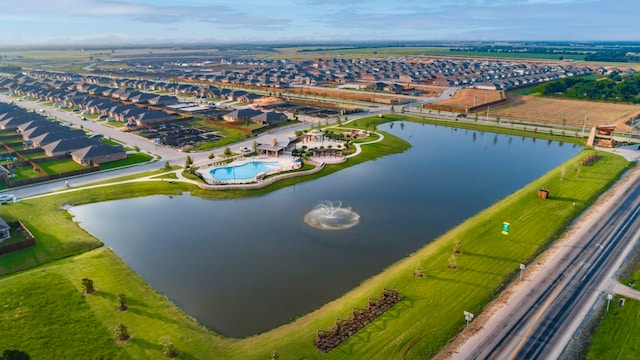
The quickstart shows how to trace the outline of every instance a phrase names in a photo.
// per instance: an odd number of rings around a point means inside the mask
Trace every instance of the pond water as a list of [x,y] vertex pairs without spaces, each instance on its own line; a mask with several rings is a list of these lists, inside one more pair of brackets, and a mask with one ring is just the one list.
[[[325,177],[286,188],[260,197],[232,200],[208,200],[187,195],[174,197],[156,196],[84,205],[69,210],[81,225],[106,243],[135,271],[155,288],[203,324],[224,335],[236,337],[247,336],[268,330],[315,309],[346,292],[399,259],[413,252],[465,219],[525,185],[578,153],[582,147],[549,141],[410,123],[383,124],[380,128],[404,138],[413,144],[411,150],[358,165]],[[359,216],[356,226],[344,230],[328,231],[315,228],[304,222],[305,215],[327,200],[340,202]]]

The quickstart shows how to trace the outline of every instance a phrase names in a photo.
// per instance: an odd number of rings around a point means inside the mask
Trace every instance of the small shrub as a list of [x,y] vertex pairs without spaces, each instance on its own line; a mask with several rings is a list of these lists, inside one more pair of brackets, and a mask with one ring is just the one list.
[[179,353],[172,342],[168,336],[164,336],[160,338],[158,343],[162,348],[163,355],[166,357],[173,358],[179,355]]
[[90,294],[95,292],[96,291],[94,285],[93,280],[87,278],[83,278],[82,281],[82,286],[84,290],[85,293]]
[[451,269],[456,269],[457,267],[457,258],[455,254],[451,254],[451,255],[449,258],[449,263],[448,267]]
[[128,340],[130,337],[127,326],[120,322],[118,323],[117,323],[114,329],[115,336],[117,340],[124,341]]
[[126,298],[125,294],[121,293],[119,293],[118,295],[117,293],[117,298],[118,310],[123,311],[124,311],[128,309],[128,306],[126,302]]

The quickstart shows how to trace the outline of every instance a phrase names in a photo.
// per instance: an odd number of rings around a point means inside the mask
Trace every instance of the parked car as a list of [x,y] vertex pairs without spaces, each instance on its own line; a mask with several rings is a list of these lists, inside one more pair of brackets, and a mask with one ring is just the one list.
[[11,194],[0,194],[0,203],[6,203],[15,199],[15,196]]
[[243,147],[239,150],[242,152],[251,152],[252,150],[250,148],[246,147]]

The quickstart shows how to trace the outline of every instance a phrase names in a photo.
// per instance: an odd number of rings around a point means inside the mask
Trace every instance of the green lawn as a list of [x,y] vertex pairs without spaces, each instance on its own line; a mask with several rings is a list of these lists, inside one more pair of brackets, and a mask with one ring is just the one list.
[[61,173],[78,170],[86,168],[86,166],[81,165],[77,163],[71,159],[62,159],[53,161],[40,163],[38,165],[42,167],[46,172],[48,174],[54,174]]
[[[598,329],[593,336],[587,356],[588,359],[636,359],[640,358],[640,316],[640,302],[626,297],[624,306],[620,308],[616,305],[621,296],[615,296],[610,305],[610,311],[600,314]],[[636,269],[634,273],[621,280],[621,283],[636,288],[640,288],[640,264],[636,263]],[[617,346],[610,346],[615,343]]]
[[135,164],[147,162],[152,160],[153,158],[152,156],[147,154],[138,152],[139,153],[128,154],[126,159],[112,161],[100,164],[100,170],[104,170],[116,168]]
[[46,153],[43,151],[39,152],[38,152],[26,154],[21,154],[26,158],[32,160],[34,159],[45,158],[47,157]]
[[15,181],[25,179],[35,178],[40,177],[46,175],[44,174],[39,173],[41,172],[36,171],[29,165],[20,167],[17,168],[13,168],[12,171],[16,176],[15,177],[11,179],[11,181]]
[[[2,305],[0,312],[0,333],[12,335],[0,337],[0,349],[14,349],[26,352],[33,359],[70,359],[93,358],[96,353],[103,359],[128,359],[124,348],[111,339],[109,328],[96,316],[88,303],[93,295],[85,296],[65,277],[47,269],[42,269],[4,279],[0,283],[0,297]],[[113,328],[116,322],[117,312],[114,306]]]
[[599,327],[592,340],[590,348],[587,354],[587,359],[627,359],[631,360],[640,358],[640,302],[627,298],[623,307],[618,307],[617,303],[620,297],[616,296],[612,301],[608,312],[604,312],[601,316]]

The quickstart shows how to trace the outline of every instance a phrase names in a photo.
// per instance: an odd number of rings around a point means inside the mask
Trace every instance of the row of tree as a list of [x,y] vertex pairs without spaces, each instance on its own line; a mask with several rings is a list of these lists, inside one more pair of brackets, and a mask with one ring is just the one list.
[[[179,353],[168,336],[163,336],[158,341],[158,345],[162,346],[162,352],[165,357],[172,358],[178,356]],[[119,341],[126,341],[130,339],[130,336],[128,328],[124,323],[118,322],[114,328],[114,336]],[[89,295],[94,294],[97,290],[92,279],[84,278],[80,281],[85,294]],[[125,294],[119,293],[117,296],[117,309],[121,311],[127,311],[129,308]],[[30,359],[26,357],[25,360]],[[4,360],[1,357],[0,360]]]
[[597,80],[582,78],[565,78],[550,82],[538,85],[535,90],[542,95],[549,96],[561,96],[579,99],[597,100],[602,101],[632,103],[636,104],[640,102],[640,74],[631,77],[621,78],[618,73],[613,73],[606,78]]

